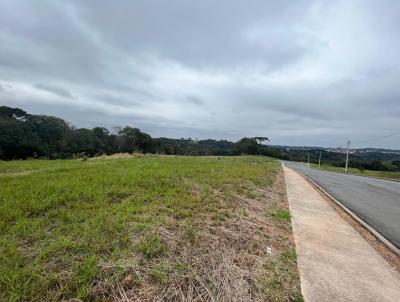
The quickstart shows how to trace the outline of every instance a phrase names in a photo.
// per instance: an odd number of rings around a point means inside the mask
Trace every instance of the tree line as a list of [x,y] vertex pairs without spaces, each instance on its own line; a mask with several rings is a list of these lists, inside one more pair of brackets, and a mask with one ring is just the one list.
[[170,155],[236,155],[245,154],[281,157],[280,152],[261,144],[262,141],[269,140],[265,137],[243,138],[235,143],[225,140],[203,140],[160,138],[153,138],[139,129],[130,127],[117,128],[112,132],[103,127],[95,127],[91,129],[81,128],[75,128],[62,119],[53,116],[29,114],[20,108],[13,108],[5,106],[0,106],[0,159],[5,160],[35,158],[44,158],[48,159],[69,158],[84,156],[108,155],[118,153],[154,153]]
[[[13,108],[5,106],[0,106],[0,160],[24,159],[31,158],[60,159],[83,157],[91,157],[101,155],[109,155],[117,153],[153,153],[171,155],[182,155],[203,156],[210,155],[231,156],[244,154],[253,155],[263,155],[286,160],[302,161],[306,162],[309,155],[311,162],[318,163],[319,150],[304,150],[290,149],[263,145],[262,142],[268,141],[268,137],[255,137],[249,138],[245,137],[235,143],[225,140],[215,140],[211,139],[201,140],[163,138],[154,138],[137,128],[127,127],[117,127],[112,132],[103,127],[95,127],[91,129],[81,128],[75,128],[62,119],[53,116],[29,114],[20,108]],[[377,152],[356,155],[352,154],[349,166],[363,170],[400,171],[400,157]],[[323,163],[328,163],[336,166],[343,167],[345,158],[341,153],[322,151]]]

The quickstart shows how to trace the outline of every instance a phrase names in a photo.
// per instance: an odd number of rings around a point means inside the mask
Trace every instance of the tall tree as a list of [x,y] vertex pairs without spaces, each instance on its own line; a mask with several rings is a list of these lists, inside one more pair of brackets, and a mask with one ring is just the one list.
[[137,128],[126,127],[121,130],[117,133],[120,137],[119,150],[122,152],[126,152],[130,153],[137,152],[143,152],[145,153],[154,152],[154,147],[153,142],[151,136],[147,134],[142,132]]
[[255,138],[250,138],[244,137],[246,138],[243,138],[235,144],[235,153],[239,155],[242,154],[247,154],[254,155],[259,153],[259,150],[257,142]]
[[263,137],[259,136],[260,137],[254,137],[254,138],[259,144],[263,144],[261,143],[265,141],[269,141],[270,140],[266,137]]

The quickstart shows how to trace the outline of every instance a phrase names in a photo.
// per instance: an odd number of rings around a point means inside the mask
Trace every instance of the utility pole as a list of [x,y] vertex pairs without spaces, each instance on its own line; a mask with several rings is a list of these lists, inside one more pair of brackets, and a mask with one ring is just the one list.
[[348,141],[347,148],[346,160],[345,167],[345,173],[348,173],[348,165],[349,155],[349,151],[350,141]]
[[310,155],[308,153],[308,167],[310,167]]
[[320,170],[321,162],[321,151],[320,149],[319,155],[319,159],[318,166]]

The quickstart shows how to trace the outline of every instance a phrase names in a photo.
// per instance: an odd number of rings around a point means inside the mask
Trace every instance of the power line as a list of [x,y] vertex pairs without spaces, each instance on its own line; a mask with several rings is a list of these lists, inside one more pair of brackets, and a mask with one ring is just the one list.
[[[400,132],[396,132],[391,134],[378,137],[376,137],[372,139],[358,141],[354,141],[351,143],[356,144],[365,143],[379,140],[395,136],[400,135]],[[347,141],[347,146],[336,147],[336,149],[342,149],[346,148],[346,156],[345,169],[345,173],[348,173],[349,158],[350,150],[350,141]],[[321,161],[321,152],[320,150],[319,157],[319,161],[318,165],[320,169]],[[308,156],[308,166],[309,164],[309,154]]]
[[379,140],[395,136],[400,135],[400,132],[395,132],[397,133],[394,133],[387,135],[373,138],[373,139],[358,141],[354,141],[353,144],[365,143]]
[[[371,139],[356,141],[351,141],[351,142],[353,145],[356,144],[366,143],[376,141],[383,139],[388,138],[395,136],[400,135],[400,132],[396,132],[387,135],[376,137]],[[343,145],[341,142],[340,146],[334,148],[341,149],[347,148],[347,143],[343,142]],[[337,145],[339,145],[338,143]]]

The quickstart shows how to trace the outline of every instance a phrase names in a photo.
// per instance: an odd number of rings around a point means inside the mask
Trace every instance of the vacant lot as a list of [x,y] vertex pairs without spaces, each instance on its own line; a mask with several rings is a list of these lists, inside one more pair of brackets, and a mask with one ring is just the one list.
[[27,301],[67,300],[72,299],[110,301],[120,300],[125,301],[179,300],[190,301],[301,301],[296,259],[280,162],[264,157],[173,157],[142,156],[138,157],[107,158],[86,160],[50,161],[40,160],[0,162],[0,300]]
[[[348,173],[356,175],[381,178],[392,179],[400,180],[400,172],[380,171],[364,170],[362,171],[358,169],[349,167],[348,169]],[[330,165],[321,165],[321,170],[329,171],[333,172],[344,173],[344,168],[332,166]],[[311,164],[312,167],[318,169],[318,165],[316,164]]]

